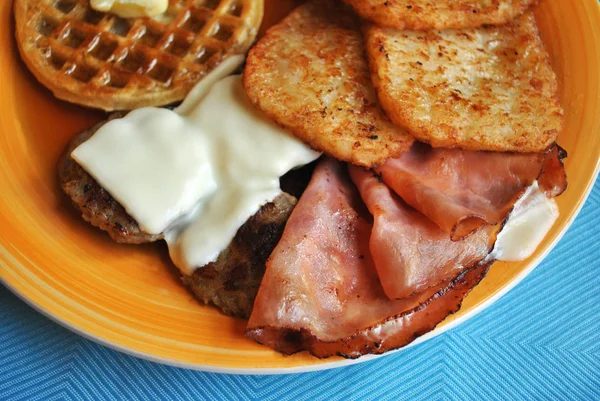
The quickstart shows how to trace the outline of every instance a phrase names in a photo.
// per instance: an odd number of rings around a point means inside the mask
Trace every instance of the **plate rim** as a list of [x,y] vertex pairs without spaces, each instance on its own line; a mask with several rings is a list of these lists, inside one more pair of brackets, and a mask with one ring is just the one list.
[[[359,364],[399,353],[436,337],[462,324],[491,306],[525,279],[548,255],[556,246],[571,227],[590,195],[598,178],[600,171],[600,160],[598,160],[582,197],[579,198],[579,203],[567,220],[563,228],[552,242],[515,277],[491,296],[454,320],[425,334],[406,346],[383,354],[375,355],[366,355],[356,359],[337,360],[318,364],[289,367],[267,368],[236,368],[197,364],[178,361],[134,350],[110,341],[88,332],[68,322],[57,315],[39,305],[12,286],[0,275],[0,281],[8,290],[36,311],[57,324],[82,337],[95,343],[124,354],[155,363],[173,367],[209,373],[249,375],[276,375],[305,373],[335,369]],[[4,255],[10,254],[0,242],[0,267],[8,265]]]
[[[460,316],[422,336],[406,346],[396,350],[380,355],[367,355],[354,360],[336,360],[329,362],[290,367],[246,368],[224,367],[183,362],[135,350],[108,340],[86,331],[82,328],[70,323],[51,311],[45,309],[9,283],[2,273],[10,264],[11,252],[7,250],[4,243],[0,243],[0,282],[8,290],[40,314],[70,331],[95,343],[125,354],[148,361],[174,367],[212,373],[254,375],[269,375],[290,374],[312,372],[333,369],[357,364],[392,355],[425,342],[450,330],[467,321],[492,305],[525,279],[542,262],[561,240],[573,224],[590,195],[598,179],[600,171],[600,159],[598,159],[593,172],[589,177],[582,195],[576,200],[577,204],[566,220],[563,227],[551,243],[547,245],[539,255],[529,261],[525,267],[512,279],[490,296]],[[600,1],[591,0],[596,3],[596,7],[590,7],[596,11],[600,11]],[[600,34],[600,27],[596,27],[594,31]],[[39,293],[39,289],[34,289],[32,293]]]

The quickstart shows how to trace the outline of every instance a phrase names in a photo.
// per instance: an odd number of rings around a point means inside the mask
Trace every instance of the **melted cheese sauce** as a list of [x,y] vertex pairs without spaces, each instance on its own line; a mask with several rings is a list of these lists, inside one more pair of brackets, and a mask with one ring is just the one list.
[[531,256],[537,248],[555,222],[559,215],[558,207],[554,199],[548,199],[540,189],[536,181],[516,203],[505,225],[499,234],[493,251],[489,257],[503,261],[521,261]]
[[211,160],[210,138],[200,134],[193,122],[166,109],[154,108],[142,108],[131,112],[124,118],[110,121],[98,130],[96,134],[73,151],[71,156],[103,186],[128,212],[138,223],[143,230],[152,234],[160,234],[176,219],[189,212],[201,198],[213,193],[218,187]]
[[290,135],[253,108],[250,104],[243,89],[240,76],[232,76],[217,82],[209,91],[205,83],[175,112],[158,108],[144,108],[129,113],[126,117],[109,122],[97,131],[91,139],[81,145],[72,153],[72,157],[106,189],[136,220],[142,229],[154,234],[164,232],[173,261],[184,272],[189,274],[198,268],[216,260],[221,251],[227,247],[240,227],[265,204],[271,201],[281,193],[279,178],[291,169],[310,163],[321,155]]

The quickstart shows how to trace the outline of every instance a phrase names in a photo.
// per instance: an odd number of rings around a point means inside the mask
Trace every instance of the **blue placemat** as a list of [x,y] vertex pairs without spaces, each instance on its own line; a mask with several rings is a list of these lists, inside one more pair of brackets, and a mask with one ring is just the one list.
[[552,253],[532,274],[496,304],[457,328],[430,341],[397,354],[350,367],[322,372],[281,376],[244,376],[209,374],[163,366],[121,354],[81,338],[40,315],[0,286],[0,400],[125,400],[258,399],[262,400],[367,399],[386,400],[409,399],[477,399],[488,400],[505,399],[600,400],[600,184],[599,180],[576,222]]

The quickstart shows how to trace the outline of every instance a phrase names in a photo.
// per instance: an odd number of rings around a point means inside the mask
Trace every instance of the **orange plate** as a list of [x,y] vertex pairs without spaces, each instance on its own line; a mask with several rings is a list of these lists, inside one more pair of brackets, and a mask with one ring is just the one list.
[[[200,305],[182,286],[170,265],[164,246],[124,246],[113,243],[108,236],[91,227],[73,212],[68,202],[58,189],[56,174],[57,159],[70,138],[101,118],[101,114],[60,102],[36,82],[19,59],[13,37],[14,27],[11,11],[11,1],[2,1],[0,7],[0,69],[0,119],[2,134],[0,138],[0,269],[2,282],[41,312],[82,335],[106,345],[141,357],[177,366],[213,371],[237,373],[276,373],[315,370],[353,363],[337,358],[319,360],[306,354],[285,357],[247,339],[243,335],[245,322],[224,316],[213,308]],[[591,188],[598,171],[600,150],[600,9],[596,0],[545,0],[537,11],[539,25],[560,81],[560,95],[566,111],[566,127],[559,139],[570,155],[566,163],[570,186],[558,200],[562,216],[533,258],[523,263],[496,263],[488,276],[466,299],[461,311],[445,321],[437,330],[423,338],[429,338],[464,320],[491,303],[528,274],[552,248],[575,217]],[[272,0],[267,5],[266,22],[271,23],[281,16],[295,1]]]

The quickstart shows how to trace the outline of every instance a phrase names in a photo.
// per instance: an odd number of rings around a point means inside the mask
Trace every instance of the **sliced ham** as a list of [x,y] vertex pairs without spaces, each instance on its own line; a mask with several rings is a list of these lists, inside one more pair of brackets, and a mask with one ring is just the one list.
[[566,189],[566,177],[562,159],[567,155],[556,143],[546,153],[516,153],[476,152],[457,149],[434,149],[427,145],[419,143],[412,146],[410,151],[397,158],[389,160],[377,170],[384,182],[388,185],[407,203],[429,218],[450,235],[453,240],[459,240],[486,225],[496,225],[502,223],[521,194],[536,180],[548,196],[557,196]]
[[383,291],[369,251],[369,238],[372,226],[362,210],[360,197],[348,176],[344,165],[331,159],[324,159],[317,167],[310,183],[288,221],[281,240],[268,260],[265,274],[255,302],[246,333],[249,338],[287,354],[306,350],[319,357],[338,355],[354,358],[367,353],[380,353],[406,345],[420,335],[432,329],[449,314],[455,312],[469,290],[481,280],[489,267],[481,265],[462,274],[457,278],[404,300],[390,300]]
[[452,241],[449,235],[428,218],[405,203],[384,184],[378,178],[373,172],[357,166],[349,166],[350,175],[374,220],[373,227],[369,242],[370,251],[382,286],[389,299],[402,299],[424,291],[456,277],[465,270],[475,265],[485,258],[492,249],[499,226],[490,226],[460,241]]

